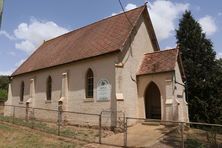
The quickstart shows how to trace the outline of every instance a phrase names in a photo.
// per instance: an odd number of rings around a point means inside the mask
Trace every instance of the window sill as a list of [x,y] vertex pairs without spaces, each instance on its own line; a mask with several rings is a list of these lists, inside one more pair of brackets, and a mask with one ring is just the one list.
[[108,99],[106,100],[96,100],[96,102],[109,102],[111,100]]
[[94,99],[92,98],[88,98],[84,99],[84,102],[94,102]]
[[51,103],[53,101],[49,100],[47,100],[46,99],[45,104]]

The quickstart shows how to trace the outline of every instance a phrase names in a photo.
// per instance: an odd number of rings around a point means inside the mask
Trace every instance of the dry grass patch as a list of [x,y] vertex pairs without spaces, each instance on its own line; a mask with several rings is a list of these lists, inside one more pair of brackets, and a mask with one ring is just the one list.
[[28,148],[32,147],[39,148],[49,147],[54,148],[75,148],[82,147],[83,145],[83,143],[77,143],[79,142],[74,143],[68,142],[51,137],[46,136],[40,133],[32,132],[17,128],[4,124],[0,124],[0,137],[1,135],[0,142],[0,146],[2,147],[9,148],[13,148],[17,147],[18,148]]

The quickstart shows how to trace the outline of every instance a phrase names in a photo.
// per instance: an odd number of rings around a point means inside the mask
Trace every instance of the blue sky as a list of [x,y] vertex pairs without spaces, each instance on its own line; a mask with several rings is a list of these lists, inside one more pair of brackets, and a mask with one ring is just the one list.
[[[10,74],[44,41],[67,32],[109,16],[114,15],[121,12],[121,8],[117,0],[59,0],[5,0],[2,27],[0,33],[0,75],[5,74]],[[216,0],[212,1],[206,0],[174,0],[170,1],[158,0],[150,0],[148,6],[151,17],[159,43],[162,49],[170,48],[176,46],[175,34],[175,30],[178,24],[178,20],[186,9],[190,10],[195,18],[202,25],[203,30],[212,41],[213,42],[215,51],[217,51],[218,57],[222,57],[222,46],[221,42],[222,36],[222,0]],[[128,10],[144,4],[144,0],[121,0],[126,10]]]

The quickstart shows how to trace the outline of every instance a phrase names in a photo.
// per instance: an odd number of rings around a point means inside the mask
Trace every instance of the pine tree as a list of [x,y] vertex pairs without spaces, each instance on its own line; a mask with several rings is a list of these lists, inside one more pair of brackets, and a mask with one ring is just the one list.
[[219,67],[217,63],[215,58],[215,54],[211,40],[207,39],[205,33],[203,33],[202,29],[199,23],[192,16],[190,11],[186,11],[183,15],[180,21],[178,30],[176,30],[177,44],[179,45],[180,51],[182,54],[182,59],[184,67],[186,77],[187,95],[189,107],[189,116],[191,121],[206,122],[210,123],[221,122],[222,112],[218,109],[221,109],[221,105],[222,101],[219,97],[219,89],[217,89],[218,85],[222,82],[222,78],[218,78],[218,73],[222,74],[222,71],[217,70]]

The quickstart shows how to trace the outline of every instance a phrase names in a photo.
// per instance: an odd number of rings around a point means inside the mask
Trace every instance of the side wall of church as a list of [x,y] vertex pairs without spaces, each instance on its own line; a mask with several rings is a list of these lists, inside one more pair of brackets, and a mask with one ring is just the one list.
[[[63,73],[67,73],[68,83],[68,93],[66,98],[67,106],[62,109],[75,112],[93,113],[98,114],[103,110],[110,110],[115,99],[115,73],[116,53],[113,53],[88,59],[73,63],[46,69],[14,77],[11,82],[11,95],[6,103],[18,106],[26,107],[26,102],[30,97],[30,79],[34,79],[34,93],[32,99],[30,103],[30,107],[39,108],[43,108],[57,110],[58,108],[58,102],[61,97]],[[108,80],[112,87],[110,99],[106,101],[98,101],[96,87],[97,89],[97,83],[100,79],[104,79]],[[75,122],[78,120],[87,124],[90,123],[94,123],[98,124],[99,119],[98,116],[91,116],[76,114],[66,113],[66,120]],[[94,94],[92,99],[86,99],[85,91],[86,79],[86,73],[89,68],[91,68],[93,72],[94,76]],[[35,109],[35,117],[40,118],[46,120],[57,120],[57,112],[39,110]],[[52,97],[51,101],[46,101],[46,89],[47,79],[50,75],[52,79]],[[20,103],[20,89],[22,80],[25,84],[24,97],[24,101]],[[25,117],[25,108],[18,111],[16,111],[16,117]],[[7,111],[5,114],[7,115]]]

